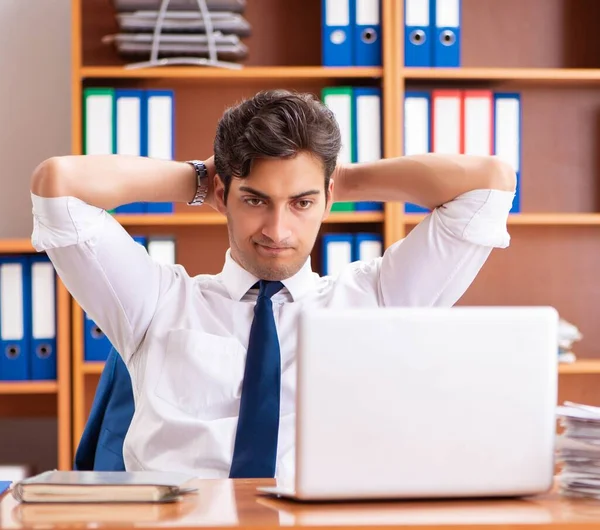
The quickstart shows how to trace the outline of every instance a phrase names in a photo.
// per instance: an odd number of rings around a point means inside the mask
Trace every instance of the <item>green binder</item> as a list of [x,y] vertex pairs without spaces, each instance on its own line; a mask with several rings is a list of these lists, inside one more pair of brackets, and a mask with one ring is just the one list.
[[[353,153],[355,150],[353,145],[354,139],[353,131],[355,118],[354,114],[353,97],[353,91],[352,87],[327,87],[322,89],[321,97],[326,106],[333,112],[337,120],[341,135],[342,141],[342,148],[338,159],[339,163],[353,163]],[[332,207],[331,212],[346,212],[355,211],[355,202],[335,202]]]
[[[83,154],[116,154],[116,113],[115,92],[114,88],[92,87],[83,89],[83,110],[82,114],[83,120],[82,140]],[[114,213],[114,210],[109,210],[109,213]]]

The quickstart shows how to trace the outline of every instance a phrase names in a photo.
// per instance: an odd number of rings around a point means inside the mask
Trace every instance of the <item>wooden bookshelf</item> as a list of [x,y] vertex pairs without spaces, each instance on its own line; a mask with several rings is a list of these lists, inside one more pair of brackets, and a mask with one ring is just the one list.
[[0,395],[31,394],[53,394],[58,393],[59,389],[58,381],[40,381],[6,382],[2,382],[0,382]]
[[568,375],[600,375],[600,359],[579,359],[572,363],[561,363],[559,366],[559,374]]
[[[186,213],[158,215],[143,214],[139,215],[119,215],[115,216],[119,223],[128,227],[133,226],[137,227],[144,226],[162,226],[177,227],[194,226],[217,225],[226,225],[226,219],[222,214],[209,212],[200,214]],[[338,223],[380,223],[384,221],[384,212],[353,212],[345,213],[341,212],[339,213],[332,213],[329,218],[324,222],[327,224]]]
[[[70,336],[71,322],[70,318],[71,300],[68,291],[57,277],[56,301],[57,347],[57,381],[0,381],[0,417],[18,417],[53,416],[57,418],[58,430],[58,445],[57,465],[60,470],[71,469],[71,440],[72,436],[71,425],[71,343]],[[32,254],[35,252],[29,239],[0,239],[0,255]]]
[[[559,375],[580,375],[585,374],[596,375],[600,375],[600,359],[581,359],[571,363],[559,363],[558,371]],[[81,370],[87,375],[97,375],[101,374],[104,367],[104,362],[84,362]]]
[[269,81],[293,79],[304,80],[330,80],[343,79],[382,78],[383,68],[357,67],[346,68],[342,67],[298,66],[249,67],[241,69],[231,69],[184,67],[154,68],[130,68],[122,67],[101,66],[97,67],[81,67],[81,79],[140,79],[195,80],[199,81],[208,80],[244,81],[265,80]]
[[4,240],[0,239],[0,254],[25,254],[34,252],[34,250],[30,240],[26,239],[6,239]]
[[[543,226],[600,226],[600,214],[590,213],[525,213],[521,214],[511,214],[508,219],[508,225]],[[425,218],[425,214],[404,214],[403,219],[406,225],[416,225]]]
[[549,85],[547,86],[566,84],[577,86],[584,84],[598,85],[600,81],[600,68],[529,68],[525,67],[515,68],[502,68],[467,67],[463,68],[403,68],[401,74],[406,80],[462,81],[500,81],[531,82]]
[[[517,91],[522,95],[522,212],[508,218],[510,248],[494,250],[458,305],[554,305],[563,317],[579,326],[585,338],[576,347],[580,361],[559,365],[561,397],[600,402],[600,389],[589,375],[600,374],[600,357],[596,350],[600,335],[595,316],[599,308],[598,273],[600,212],[598,138],[598,109],[600,105],[600,40],[595,37],[600,4],[567,0],[462,0],[462,64],[460,68],[403,68],[404,12],[403,0],[382,0],[383,68],[325,68],[320,65],[321,0],[265,0],[249,3],[245,16],[253,26],[253,36],[247,41],[251,54],[241,70],[186,67],[130,69],[111,47],[101,44],[102,36],[116,31],[111,0],[72,0],[72,153],[82,153],[82,89],[94,86],[174,89],[176,104],[176,158],[186,160],[210,155],[215,124],[227,106],[264,88],[289,88],[316,93],[328,85],[381,86],[383,91],[383,141],[385,158],[403,155],[403,115],[405,91],[451,87]],[[224,217],[210,211],[200,212],[178,204],[174,215],[116,216],[133,235],[170,234],[176,238],[178,259],[191,274],[220,272],[227,243],[227,229]],[[79,441],[103,364],[83,362],[83,314],[74,303],[72,318],[73,392],[73,450]],[[366,230],[382,232],[385,247],[406,236],[425,216],[405,213],[402,203],[387,203],[384,212],[331,215],[322,231]],[[319,252],[316,248],[312,263],[319,263]]]

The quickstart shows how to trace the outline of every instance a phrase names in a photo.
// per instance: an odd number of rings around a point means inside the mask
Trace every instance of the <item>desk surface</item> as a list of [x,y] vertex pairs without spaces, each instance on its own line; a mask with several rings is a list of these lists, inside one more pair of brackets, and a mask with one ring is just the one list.
[[333,527],[390,528],[395,527],[404,530],[425,530],[459,528],[501,530],[534,530],[538,529],[587,530],[600,528],[600,501],[572,500],[552,494],[524,499],[509,499],[466,501],[405,501],[316,504],[303,504],[263,496],[256,493],[256,486],[273,484],[268,480],[198,480],[198,492],[187,496],[180,502],[170,504],[106,505],[46,505],[18,504],[10,494],[3,497],[0,503],[0,529],[37,528],[47,530],[70,530],[86,528],[135,528],[140,530],[170,527],[179,529],[196,528],[232,528],[259,527],[266,529],[285,527],[304,527],[312,529]]

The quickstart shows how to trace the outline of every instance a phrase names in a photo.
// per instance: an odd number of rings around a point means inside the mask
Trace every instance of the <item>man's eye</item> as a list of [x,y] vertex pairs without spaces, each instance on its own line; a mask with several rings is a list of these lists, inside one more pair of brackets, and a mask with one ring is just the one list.
[[254,198],[248,198],[247,200],[246,198],[246,203],[251,206],[258,206],[263,203],[262,199]]
[[312,205],[312,201],[306,200],[300,200],[302,201],[298,201],[297,204],[300,209],[307,209]]

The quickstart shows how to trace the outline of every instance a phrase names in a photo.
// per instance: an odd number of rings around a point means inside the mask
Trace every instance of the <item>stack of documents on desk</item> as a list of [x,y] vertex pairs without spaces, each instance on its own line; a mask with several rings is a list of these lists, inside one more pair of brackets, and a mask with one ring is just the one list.
[[[207,22],[202,16],[197,0],[171,0],[162,20],[158,51],[159,58],[177,56],[186,56],[209,57],[209,44],[207,34]],[[114,43],[119,54],[126,57],[149,57],[151,53],[154,31],[159,19],[160,0],[113,0],[119,32],[103,37],[103,43]],[[243,16],[246,0],[206,0],[218,58],[223,60],[234,61],[246,58],[248,50],[240,39],[251,35],[251,26]]]
[[558,476],[560,493],[570,496],[579,497],[592,497],[600,499],[600,407],[595,407],[568,402],[558,408],[558,414],[561,426],[564,430],[557,440],[557,461],[563,466]]
[[35,476],[25,479],[14,484],[12,491],[14,498],[21,502],[43,503],[110,502],[165,502],[177,500],[181,495],[194,490],[191,483],[194,477],[182,473],[160,472],[145,472],[73,471],[48,471]]

